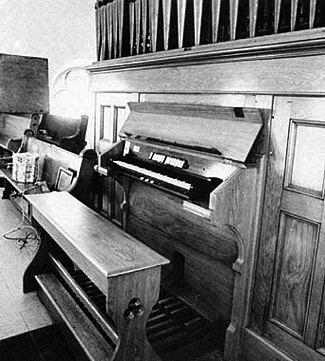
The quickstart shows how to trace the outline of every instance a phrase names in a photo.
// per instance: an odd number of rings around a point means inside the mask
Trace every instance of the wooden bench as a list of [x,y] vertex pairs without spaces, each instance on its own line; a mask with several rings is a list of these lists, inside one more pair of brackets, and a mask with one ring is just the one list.
[[14,180],[12,176],[12,170],[9,168],[1,168],[0,172],[5,181],[4,187],[3,198],[11,198],[14,203],[28,214],[28,204],[25,203],[23,197],[15,197],[15,194],[22,194],[46,192],[52,191],[57,188],[60,172],[71,176],[71,183],[66,184],[66,187],[59,190],[65,190],[70,192],[87,204],[91,204],[90,184],[92,181],[93,168],[97,161],[97,153],[93,150],[86,150],[77,155],[54,145],[40,140],[32,136],[25,135],[21,149],[22,152],[36,153],[39,155],[38,168],[38,175],[36,180],[42,187],[37,187],[36,183],[21,183]]
[[[88,359],[102,361],[106,358],[102,354],[111,354],[110,360],[144,360],[148,361],[160,360],[146,339],[146,321],[159,296],[161,266],[170,262],[169,261],[104,218],[79,201],[67,192],[54,192],[46,194],[28,195],[26,197],[32,208],[32,220],[35,227],[39,230],[42,240],[40,250],[32,263],[26,271],[24,278],[24,291],[33,290],[34,284],[34,275],[44,272],[45,254],[52,254],[49,245],[53,241],[64,253],[98,288],[105,295],[106,303],[106,312],[110,315],[116,326],[106,324],[113,348],[108,344],[103,348],[101,338],[96,338],[96,330],[88,325],[84,337],[79,332],[77,337],[80,348],[87,355]],[[55,319],[59,319],[68,334],[74,334],[80,325],[79,315],[81,310],[76,306],[72,306],[71,298],[61,289],[56,278],[53,274],[46,273],[36,277],[41,288],[41,296],[44,301],[54,313]],[[69,283],[75,282],[61,266],[54,253],[51,255],[52,263],[58,264],[59,273]],[[98,349],[89,339],[94,337],[101,345]],[[97,354],[98,350],[104,348],[101,355]],[[64,304],[69,303],[68,309]],[[92,334],[88,338],[87,333]]]
[[88,116],[83,115],[79,118],[64,117],[56,115],[48,114],[43,114],[41,122],[38,130],[37,137],[40,139],[58,146],[71,152],[78,154],[84,149],[87,143],[85,140],[88,122]]

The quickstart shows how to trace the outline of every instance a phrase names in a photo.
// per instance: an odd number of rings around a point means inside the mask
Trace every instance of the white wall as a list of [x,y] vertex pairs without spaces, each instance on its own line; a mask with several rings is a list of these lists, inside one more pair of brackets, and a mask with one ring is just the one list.
[[94,0],[0,0],[0,53],[4,53],[48,58],[49,62],[49,84],[51,85],[56,74],[66,66],[70,64],[81,63],[89,64],[95,60],[95,35],[94,12]]

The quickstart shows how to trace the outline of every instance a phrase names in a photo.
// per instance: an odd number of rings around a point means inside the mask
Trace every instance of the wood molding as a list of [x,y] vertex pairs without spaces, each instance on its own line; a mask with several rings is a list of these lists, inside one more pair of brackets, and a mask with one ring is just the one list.
[[195,47],[178,49],[134,56],[97,62],[95,62],[86,68],[91,72],[89,73],[105,72],[109,72],[143,68],[168,67],[183,65],[191,65],[212,62],[226,62],[248,60],[286,58],[324,54],[325,52],[325,28],[306,30],[289,33],[285,33],[253,38],[199,46]]

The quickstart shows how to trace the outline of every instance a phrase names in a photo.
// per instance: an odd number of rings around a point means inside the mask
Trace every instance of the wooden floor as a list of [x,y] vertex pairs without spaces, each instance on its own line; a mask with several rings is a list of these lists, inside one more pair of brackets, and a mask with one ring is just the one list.
[[[20,212],[7,200],[0,199],[0,318],[0,361],[74,361],[74,359],[61,335],[52,321],[46,310],[39,300],[35,292],[24,294],[22,290],[22,277],[24,270],[32,258],[35,252],[36,244],[19,249],[15,240],[4,239],[3,234],[8,231],[17,227],[21,222],[22,218]],[[13,236],[19,235],[19,232],[14,232]],[[2,195],[2,189],[0,189],[0,198]]]
[[[24,294],[22,290],[22,277],[25,269],[33,257],[37,246],[35,243],[20,249],[15,240],[4,239],[3,234],[15,228],[21,224],[22,218],[21,214],[9,200],[2,199],[2,190],[0,187],[0,361],[76,361],[64,340],[44,307],[39,300],[35,292]],[[196,358],[192,361],[222,361],[221,353],[217,352],[216,352]],[[15,232],[10,236],[18,236],[20,232]]]

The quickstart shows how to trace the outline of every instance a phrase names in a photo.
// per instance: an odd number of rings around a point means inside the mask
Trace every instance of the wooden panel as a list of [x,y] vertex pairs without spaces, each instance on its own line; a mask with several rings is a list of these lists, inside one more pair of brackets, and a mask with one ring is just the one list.
[[0,54],[0,112],[13,113],[40,113],[49,111],[49,99],[48,76],[48,63],[47,59],[4,54]]
[[[131,111],[120,133],[144,136],[184,145],[203,147],[206,149],[215,149],[221,153],[223,157],[233,159],[244,162],[262,126],[262,121],[259,109],[235,108],[224,108],[157,103],[128,103]],[[156,126],[164,123],[163,127]]]
[[[323,70],[324,60],[322,55],[303,57],[294,57],[289,60],[284,58],[262,60],[255,57],[254,62],[247,60],[232,62],[224,61],[194,65],[169,67],[167,72],[163,67],[129,70],[122,72],[113,72],[93,73],[91,77],[91,91],[128,91],[149,92],[153,91],[167,93],[188,92],[210,93],[214,92],[221,93],[231,92],[239,94],[244,93],[259,94],[324,94],[325,90],[324,74]],[[290,61],[290,67],[287,66]]]
[[276,257],[277,261],[274,288],[274,299],[272,315],[276,320],[287,327],[292,333],[299,335],[302,339],[304,332],[305,318],[307,314],[307,310],[315,258],[315,250],[317,249],[318,235],[318,229],[317,225],[300,219],[290,215],[282,213],[280,223],[278,251]]
[[229,229],[225,226],[212,225],[209,221],[202,218],[192,213],[185,211],[182,204],[178,199],[156,189],[137,182],[132,187],[130,202],[131,213],[151,224],[157,229],[160,229],[163,233],[193,249],[206,255],[230,267],[237,257],[237,245],[235,237]]
[[177,290],[183,295],[195,306],[214,319],[223,318],[229,319],[231,311],[232,296],[234,281],[234,273],[231,268],[232,263],[236,257],[236,243],[227,237],[227,228],[223,231],[217,227],[213,227],[208,221],[183,210],[182,206],[162,192],[139,183],[132,186],[131,191],[131,198],[129,228],[130,233],[152,248],[171,260],[176,252],[184,257],[183,289]]
[[325,166],[323,160],[325,156],[325,122],[297,120],[292,119],[290,122],[289,147],[287,158],[285,181],[285,186],[297,191],[316,196],[320,198],[324,198],[324,176]]

